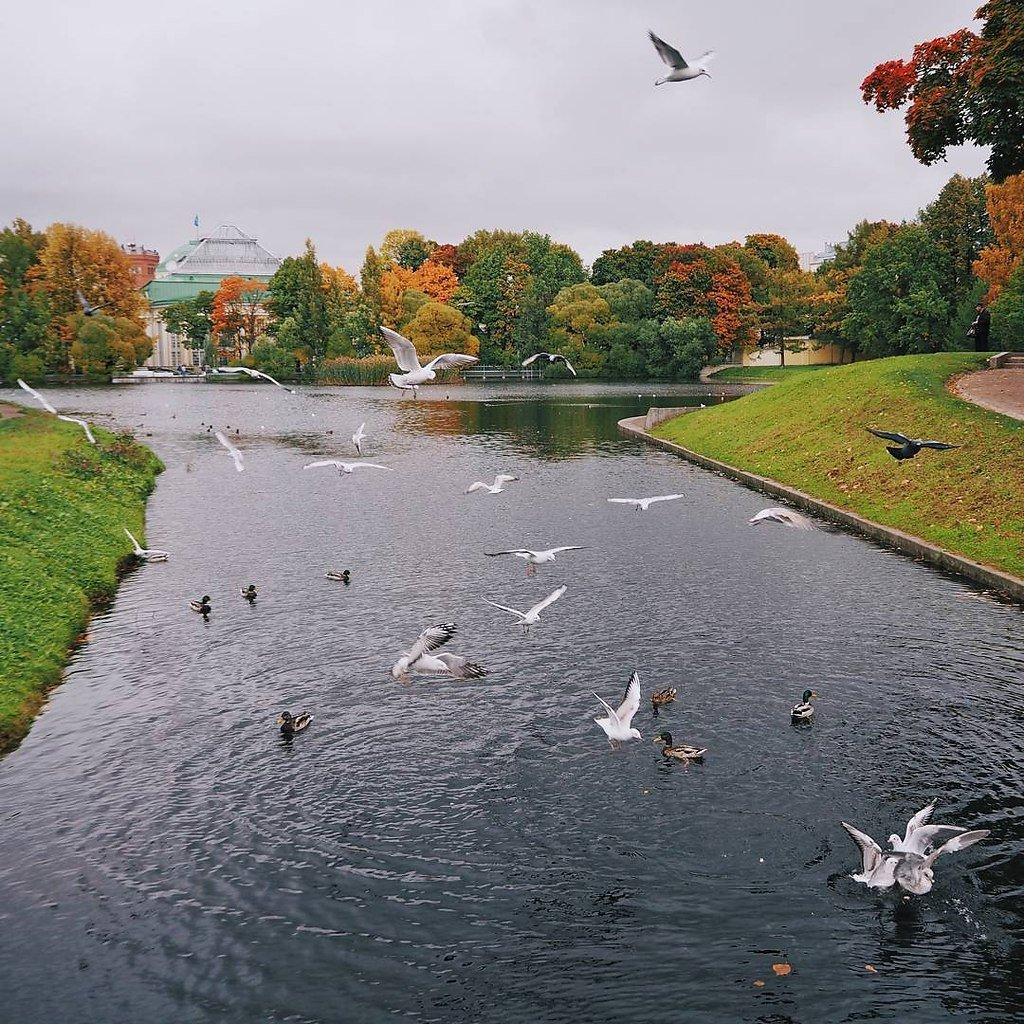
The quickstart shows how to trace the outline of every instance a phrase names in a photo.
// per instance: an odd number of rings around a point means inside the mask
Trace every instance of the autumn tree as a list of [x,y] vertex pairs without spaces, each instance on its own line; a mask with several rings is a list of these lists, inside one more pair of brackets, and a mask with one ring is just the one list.
[[986,186],[987,209],[994,242],[982,251],[973,266],[974,273],[988,285],[987,301],[994,301],[1009,281],[1016,268],[1024,264],[1024,173],[1008,177],[1002,184],[990,184]]
[[429,258],[431,253],[436,247],[436,243],[426,239],[420,232],[408,229],[393,229],[386,234],[379,251],[385,265],[393,265],[410,270],[416,270]]
[[424,363],[435,356],[448,352],[464,353],[470,355],[478,355],[480,344],[479,339],[471,333],[472,322],[456,309],[438,302],[428,301],[420,306],[416,313],[405,327],[405,334],[414,344],[420,359]]
[[460,280],[468,265],[468,261],[464,259],[457,247],[447,243],[438,246],[431,252],[428,258],[431,262],[448,267]]
[[142,363],[152,353],[153,343],[136,321],[128,318],[97,315],[86,317],[81,314],[75,314],[71,356],[76,367],[87,374],[108,374],[115,370],[129,370]]
[[421,263],[414,273],[413,282],[414,287],[430,296],[437,301],[447,304],[454,297],[459,287],[459,280],[453,270],[447,265],[429,259]]
[[799,257],[795,248],[784,238],[776,234],[766,233],[747,235],[743,246],[758,256],[772,270],[797,270],[799,266]]
[[267,314],[264,302],[268,285],[263,281],[232,276],[222,280],[213,300],[211,321],[218,348],[222,355],[239,360],[250,351],[266,328]]
[[969,142],[993,147],[987,165],[995,182],[1024,171],[1024,89],[1020,86],[1024,70],[1024,7],[1019,0],[990,0],[979,7],[974,17],[984,23],[980,35],[966,29],[916,45],[910,60],[891,60],[876,66],[861,84],[863,99],[881,112],[906,107],[907,137],[916,160],[928,165],[944,158],[947,148]]

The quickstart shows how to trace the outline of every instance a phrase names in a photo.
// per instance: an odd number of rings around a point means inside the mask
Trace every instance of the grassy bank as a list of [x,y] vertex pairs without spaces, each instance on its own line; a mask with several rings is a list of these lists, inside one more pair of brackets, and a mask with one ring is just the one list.
[[0,697],[0,752],[11,748],[23,738],[49,687],[59,681],[68,653],[85,626],[90,611],[114,597],[120,569],[132,548],[122,529],[128,527],[142,542],[145,501],[162,466],[152,453],[128,439],[94,429],[98,444],[90,445],[79,427],[30,409],[24,415],[0,420]]
[[[975,561],[1024,578],[1024,424],[973,405],[951,395],[946,386],[950,377],[983,367],[985,356],[959,352],[873,360],[796,376],[740,400],[688,414],[654,428],[654,434],[731,465],[773,479],[878,522],[902,530]],[[962,445],[955,451],[924,451],[911,461],[895,462],[885,450],[886,442],[867,433],[866,426]]]
[[743,366],[727,367],[712,374],[709,379],[713,383],[749,383],[776,382],[804,375],[808,373],[830,368],[827,364],[817,364],[815,365],[785,366]]

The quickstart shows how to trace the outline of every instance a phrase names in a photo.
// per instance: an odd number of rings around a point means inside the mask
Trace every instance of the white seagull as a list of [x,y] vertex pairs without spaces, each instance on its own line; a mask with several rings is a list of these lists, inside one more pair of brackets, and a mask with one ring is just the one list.
[[496,494],[501,493],[504,489],[504,484],[510,482],[516,481],[520,478],[507,474],[497,474],[492,485],[480,481],[476,481],[466,488],[464,493],[468,494],[480,490],[484,490],[491,494]]
[[22,379],[18,378],[16,383],[31,395],[42,405],[44,409],[57,417],[58,419],[78,425],[83,429],[90,443],[96,444],[96,440],[87,423],[83,420],[59,414],[52,404],[39,393],[26,384]]
[[532,575],[536,571],[535,567],[540,564],[553,562],[557,553],[570,550],[580,550],[584,546],[564,546],[543,550],[519,549],[512,549],[494,552],[484,552],[485,556],[492,557],[511,555],[523,558],[527,564],[527,573]]
[[126,527],[124,531],[131,541],[133,546],[135,557],[144,561],[167,561],[169,558],[169,552],[158,549],[146,549],[142,548],[136,539]]
[[525,367],[531,364],[535,361],[541,358],[547,358],[549,363],[562,362],[573,376],[577,376],[576,371],[565,356],[557,353],[539,352],[530,356],[522,362],[521,366]]
[[594,694],[608,712],[607,717],[598,717],[593,719],[605,732],[612,746],[628,740],[641,738],[639,731],[631,726],[632,719],[640,707],[640,684],[638,672],[634,671],[631,676],[622,701],[618,709],[613,709],[605,700],[595,693]]
[[242,452],[228,440],[222,432],[216,431],[215,436],[219,443],[226,448],[233,460],[235,467],[238,472],[242,472],[244,468],[243,462],[244,456]]
[[216,368],[215,372],[219,374],[223,374],[244,373],[254,378],[266,379],[280,388],[290,393],[295,394],[294,390],[282,384],[270,375],[256,369],[242,366],[228,367]]
[[542,611],[562,596],[566,591],[566,585],[562,585],[541,601],[525,612],[484,599],[485,603],[518,616],[525,632],[529,632],[529,627],[537,622]]
[[457,630],[453,622],[434,625],[423,631],[409,650],[402,653],[391,669],[392,676],[404,682],[411,673],[448,676],[456,678],[481,678],[488,672],[480,666],[458,655],[446,652],[439,654],[432,653],[448,642]]
[[608,502],[617,503],[630,504],[634,505],[636,511],[646,511],[652,503],[673,500],[684,497],[684,494],[671,494],[644,498],[608,498]]
[[467,366],[478,362],[478,358],[470,355],[449,353],[439,355],[425,365],[421,366],[413,343],[397,332],[382,326],[380,330],[391,348],[402,374],[389,374],[389,380],[394,387],[406,390],[413,390],[414,395],[421,384],[436,378],[436,370]]
[[330,460],[321,460],[305,465],[304,469],[332,466],[338,469],[339,474],[352,474],[355,470],[363,468],[369,468],[390,471],[394,471],[389,467],[362,461],[350,462],[328,459]]
[[361,442],[365,439],[366,435],[364,431],[365,423],[364,421],[359,426],[356,432],[352,436],[352,441],[357,451],[357,453],[361,455]]
[[862,857],[862,870],[849,876],[871,888],[889,888],[895,883],[907,891],[919,895],[929,892],[934,884],[933,864],[941,854],[955,852],[979,842],[990,834],[989,830],[966,831],[952,837],[926,856],[910,851],[883,851],[871,837],[845,822],[840,823],[860,849]]
[[805,517],[794,510],[780,507],[773,507],[762,510],[749,520],[749,524],[756,525],[763,522],[776,522],[786,526],[804,530],[814,530],[813,524]]
[[923,856],[930,852],[939,843],[968,830],[954,826],[937,824],[933,825],[929,823],[936,806],[934,800],[910,818],[902,838],[896,833],[889,836],[889,844],[894,852],[908,852]]
[[656,86],[670,82],[678,82],[694,79],[703,75],[711,77],[705,66],[715,55],[715,51],[707,51],[692,64],[688,64],[679,51],[665,42],[649,30],[648,35],[665,64],[672,69],[664,78],[659,79],[655,82]]

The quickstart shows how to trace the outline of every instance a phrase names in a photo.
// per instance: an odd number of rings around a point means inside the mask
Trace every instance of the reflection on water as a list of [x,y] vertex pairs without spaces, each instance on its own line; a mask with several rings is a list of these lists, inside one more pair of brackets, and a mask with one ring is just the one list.
[[[133,570],[22,747],[0,764],[5,1010],[11,1021],[299,1021],[711,1021],[1010,1020],[1019,1002],[1022,935],[1019,820],[1024,674],[1018,609],[981,599],[966,585],[827,527],[810,533],[746,525],[764,498],[616,433],[615,421],[657,405],[707,402],[706,390],[657,387],[657,398],[609,385],[470,386],[408,399],[386,389],[307,389],[294,396],[256,384],[224,388],[157,386],[59,391],[62,409],[135,429],[168,464],[149,506],[146,541],[172,552],[171,561]],[[911,902],[852,883],[857,853],[837,823],[846,818],[881,840],[933,797],[943,820],[993,830],[991,839],[938,863],[934,891]],[[451,648],[491,670],[481,681],[391,680],[389,666],[426,624],[456,621]],[[612,752],[593,718],[636,668],[644,689],[678,686],[676,704],[636,716],[644,740]],[[355,458],[350,434],[366,421],[365,457],[395,471],[349,475],[301,469],[312,458]],[[518,560],[483,558],[484,550],[583,544],[530,578]],[[484,598],[524,609],[564,582],[568,589],[528,636]],[[703,764],[669,764],[650,741],[660,729],[709,749]],[[791,729],[788,710],[808,685],[821,694],[813,727]],[[282,709],[314,711],[313,726],[285,744],[274,721]],[[686,496],[639,515],[606,498],[670,492]],[[206,426],[237,431],[247,470],[239,475]],[[521,478],[499,495],[463,494],[466,484],[508,470]],[[211,594],[209,622],[187,609],[189,598]],[[348,588],[323,576],[350,567]],[[250,582],[260,591],[252,606],[238,592]],[[777,978],[770,965],[785,960],[794,972]]]

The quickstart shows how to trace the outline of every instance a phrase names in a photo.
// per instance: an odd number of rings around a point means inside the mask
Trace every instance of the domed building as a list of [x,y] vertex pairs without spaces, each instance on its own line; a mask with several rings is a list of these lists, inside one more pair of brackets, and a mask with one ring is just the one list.
[[174,250],[157,266],[155,278],[141,289],[151,304],[147,319],[147,334],[154,340],[154,350],[146,365],[169,367],[202,365],[202,352],[191,349],[187,339],[168,331],[162,313],[171,304],[194,298],[202,291],[216,292],[224,278],[234,276],[268,282],[280,265],[282,261],[234,225],[221,225],[212,235],[187,242]]

